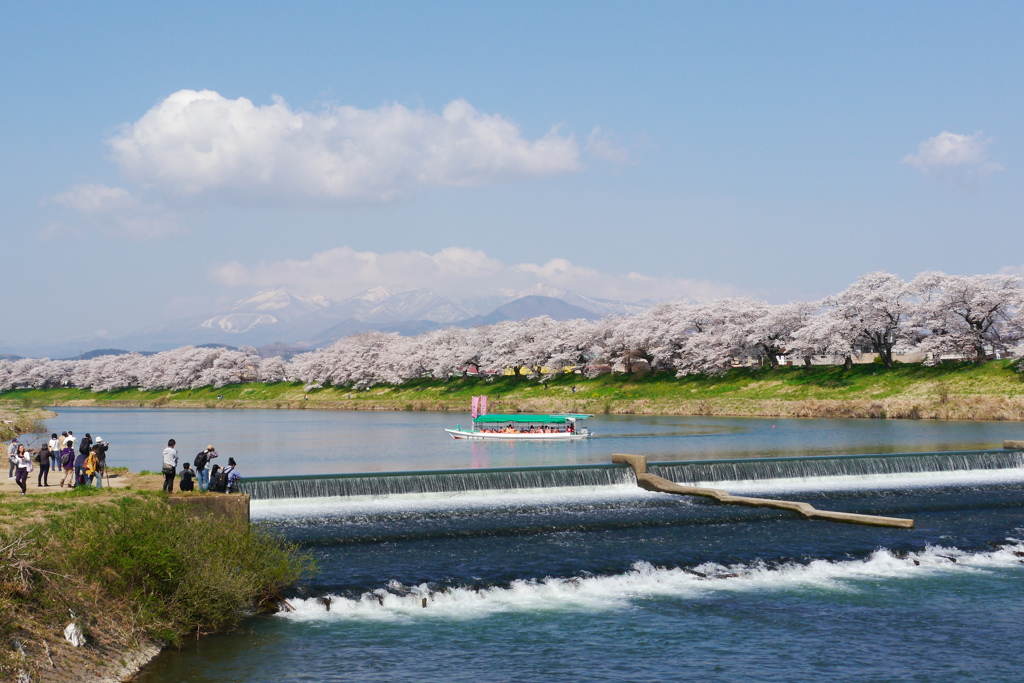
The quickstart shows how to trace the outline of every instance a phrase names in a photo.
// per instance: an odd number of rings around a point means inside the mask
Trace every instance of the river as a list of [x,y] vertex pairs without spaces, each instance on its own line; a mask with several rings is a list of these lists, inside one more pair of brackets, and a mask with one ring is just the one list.
[[[776,497],[798,496],[819,508],[913,517],[917,526],[906,530],[805,521],[785,512],[724,506],[619,485],[253,501],[253,519],[307,547],[319,562],[319,574],[287,596],[295,611],[250,619],[235,633],[205,638],[159,655],[137,678],[143,683],[251,681],[845,681],[1019,681],[1024,642],[1020,616],[1024,611],[1024,468],[981,469],[954,472],[898,472],[881,476],[832,476],[723,483],[722,489]],[[721,459],[993,448],[1024,435],[1019,423],[930,422],[599,416],[589,421],[596,438],[578,443],[469,443],[450,439],[440,430],[461,416],[424,413],[326,413],[307,411],[195,411],[62,408],[49,425],[110,439],[112,464],[156,471],[163,443],[174,436],[189,457],[211,441],[249,476],[606,463],[614,451],[646,454],[653,460]]]

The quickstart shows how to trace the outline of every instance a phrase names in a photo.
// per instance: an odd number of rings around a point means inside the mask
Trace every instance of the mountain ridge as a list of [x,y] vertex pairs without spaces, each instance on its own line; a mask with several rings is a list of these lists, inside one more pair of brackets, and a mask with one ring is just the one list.
[[425,288],[397,292],[384,287],[372,287],[340,301],[315,293],[300,294],[283,288],[261,290],[214,313],[168,321],[122,336],[71,339],[41,348],[48,357],[77,357],[91,347],[160,351],[187,345],[213,344],[217,345],[267,347],[279,343],[295,348],[310,349],[326,345],[346,336],[372,330],[414,335],[448,326],[469,327],[547,315],[557,320],[580,318],[594,320],[606,315],[634,314],[647,309],[647,303],[631,303],[587,297],[571,291],[538,284],[529,289],[500,296],[458,302]]

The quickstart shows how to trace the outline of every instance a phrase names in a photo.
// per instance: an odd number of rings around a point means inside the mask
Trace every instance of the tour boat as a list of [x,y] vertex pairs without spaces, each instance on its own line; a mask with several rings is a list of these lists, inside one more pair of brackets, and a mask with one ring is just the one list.
[[587,438],[591,435],[588,429],[579,426],[578,422],[593,416],[584,414],[485,414],[474,417],[471,429],[462,429],[460,425],[453,429],[444,430],[455,439],[531,440],[578,440]]

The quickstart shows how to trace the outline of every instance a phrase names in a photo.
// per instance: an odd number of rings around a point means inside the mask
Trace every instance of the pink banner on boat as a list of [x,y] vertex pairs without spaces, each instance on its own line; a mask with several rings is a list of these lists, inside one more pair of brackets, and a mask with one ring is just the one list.
[[480,396],[473,396],[471,402],[471,418],[476,419],[480,414],[479,410]]
[[480,396],[479,409],[479,415],[487,415],[487,396],[485,395]]

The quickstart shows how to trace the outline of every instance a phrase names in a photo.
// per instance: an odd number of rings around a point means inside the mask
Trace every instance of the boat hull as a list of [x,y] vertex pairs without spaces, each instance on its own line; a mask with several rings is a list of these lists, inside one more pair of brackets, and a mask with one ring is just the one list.
[[488,440],[513,441],[568,441],[585,439],[590,436],[589,432],[569,433],[489,433],[452,429],[444,430],[455,439]]

